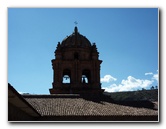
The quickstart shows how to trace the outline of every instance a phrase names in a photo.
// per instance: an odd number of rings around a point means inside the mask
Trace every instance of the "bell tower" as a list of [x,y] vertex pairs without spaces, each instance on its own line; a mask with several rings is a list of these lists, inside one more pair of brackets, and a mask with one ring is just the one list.
[[99,58],[99,53],[97,50],[96,45],[95,43],[91,44],[89,40],[84,36],[79,33],[77,26],[76,28],[75,26],[74,31],[71,35],[66,37],[62,42],[58,42],[55,52],[55,59],[52,60],[53,76],[53,78],[52,89],[48,89],[50,90],[50,94],[97,94],[101,94],[104,90],[101,89],[100,76],[100,64],[103,62],[97,58]]

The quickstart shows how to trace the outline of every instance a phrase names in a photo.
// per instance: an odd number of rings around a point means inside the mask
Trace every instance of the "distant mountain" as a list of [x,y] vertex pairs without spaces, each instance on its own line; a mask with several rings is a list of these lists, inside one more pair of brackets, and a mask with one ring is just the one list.
[[151,90],[144,90],[136,91],[120,92],[104,92],[105,95],[111,96],[112,99],[116,101],[132,101],[147,100],[151,101],[155,102],[153,101],[158,101],[158,89],[155,89]]

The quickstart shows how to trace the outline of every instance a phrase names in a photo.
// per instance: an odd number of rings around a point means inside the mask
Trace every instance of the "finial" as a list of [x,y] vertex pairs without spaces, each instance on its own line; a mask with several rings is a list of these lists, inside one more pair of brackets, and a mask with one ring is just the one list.
[[78,33],[77,24],[79,23],[76,21],[74,22],[75,26],[75,30],[74,28],[75,34]]
[[78,28],[76,26],[74,29],[75,34],[79,33],[78,32]]

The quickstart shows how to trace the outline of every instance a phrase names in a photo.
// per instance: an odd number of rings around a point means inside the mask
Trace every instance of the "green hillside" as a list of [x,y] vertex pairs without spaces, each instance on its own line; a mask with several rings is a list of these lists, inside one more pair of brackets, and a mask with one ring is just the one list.
[[136,91],[120,92],[111,92],[113,93],[108,92],[104,92],[105,95],[111,96],[112,99],[116,101],[134,101],[143,100],[158,101],[158,89],[154,89],[152,90],[148,90]]

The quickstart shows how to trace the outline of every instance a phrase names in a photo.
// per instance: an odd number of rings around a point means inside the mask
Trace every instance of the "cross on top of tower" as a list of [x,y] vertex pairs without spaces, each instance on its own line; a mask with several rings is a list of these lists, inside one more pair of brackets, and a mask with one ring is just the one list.
[[76,21],[74,23],[77,27],[78,22]]

